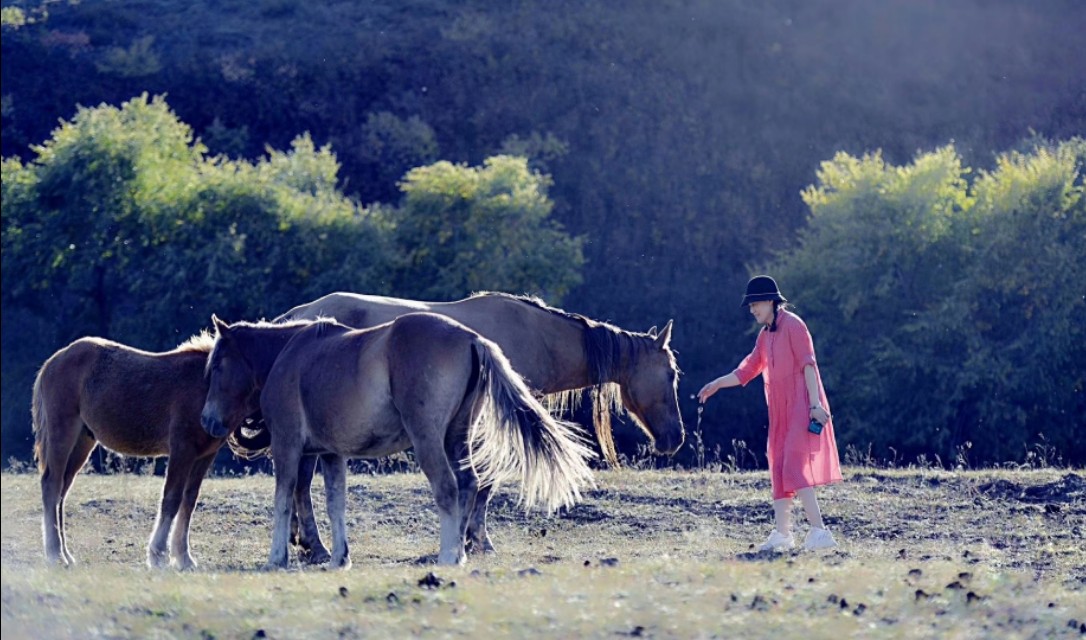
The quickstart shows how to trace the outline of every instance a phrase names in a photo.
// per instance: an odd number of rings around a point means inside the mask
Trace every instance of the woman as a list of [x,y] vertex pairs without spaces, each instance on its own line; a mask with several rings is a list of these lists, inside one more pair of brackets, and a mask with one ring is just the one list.
[[760,274],[749,281],[741,305],[748,306],[757,323],[763,325],[753,350],[734,371],[707,383],[697,395],[701,404],[719,390],[746,384],[761,373],[763,378],[769,413],[769,428],[767,452],[774,500],[775,528],[759,549],[763,551],[791,549],[796,545],[791,529],[792,498],[799,496],[810,527],[803,546],[810,550],[833,548],[837,544],[823,523],[814,487],[839,482],[842,478],[829,407],[817,368],[812,339],[804,322],[795,314],[787,310],[786,300],[771,277]]

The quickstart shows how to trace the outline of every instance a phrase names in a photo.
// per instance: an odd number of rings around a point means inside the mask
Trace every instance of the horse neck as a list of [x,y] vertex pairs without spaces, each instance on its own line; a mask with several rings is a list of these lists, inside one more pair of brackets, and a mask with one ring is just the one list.
[[642,347],[641,338],[621,329],[601,324],[586,328],[583,341],[586,358],[590,384],[617,383],[621,385],[626,381],[630,368],[636,365],[637,355]]
[[296,334],[308,325],[296,326],[260,326],[236,331],[234,336],[237,341],[238,347],[253,369],[255,377],[259,385],[263,386],[275,361],[286,345]]

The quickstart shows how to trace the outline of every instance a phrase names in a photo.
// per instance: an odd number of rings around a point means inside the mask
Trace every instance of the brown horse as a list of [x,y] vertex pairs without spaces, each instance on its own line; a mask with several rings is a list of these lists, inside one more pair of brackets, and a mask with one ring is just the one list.
[[292,505],[303,453],[320,455],[325,475],[328,513],[333,530],[332,566],[350,567],[345,524],[345,482],[347,457],[382,457],[411,447],[433,490],[441,521],[439,564],[456,564],[464,561],[467,521],[480,485],[517,477],[527,508],[538,502],[551,510],[577,501],[580,486],[591,482],[590,450],[576,439],[574,426],[554,420],[534,397],[495,344],[449,318],[429,313],[412,313],[372,329],[354,330],[330,320],[226,325],[213,317],[219,337],[208,360],[209,390],[202,416],[203,427],[214,437],[224,437],[259,409],[269,434],[276,479],[274,525],[268,567],[285,567]]
[[[610,425],[610,411],[624,409],[652,440],[658,453],[673,454],[683,443],[684,433],[677,395],[678,370],[673,352],[669,347],[672,325],[670,320],[661,332],[636,333],[547,306],[538,299],[492,292],[482,293],[454,302],[426,302],[339,292],[289,310],[274,321],[332,317],[349,327],[366,328],[389,322],[406,313],[426,311],[450,317],[498,344],[516,370],[534,391],[545,396],[553,408],[568,409],[584,388],[592,389],[595,432],[603,453],[613,465],[617,463]],[[297,500],[297,538],[310,562],[321,562],[329,557],[315,524],[309,490],[316,459],[307,457],[300,472]],[[486,530],[486,510],[492,487],[483,486],[469,525],[469,550],[486,552],[494,549]]]
[[[69,565],[75,562],[67,544],[64,522],[64,500],[75,478],[97,443],[119,454],[134,456],[170,456],[155,528],[147,549],[147,564],[153,567],[167,566],[171,561],[182,570],[197,566],[190,554],[188,536],[190,521],[204,477],[224,439],[210,437],[200,426],[200,415],[207,389],[204,372],[214,338],[205,332],[166,353],[150,353],[100,338],[82,338],[57,351],[41,367],[34,384],[31,410],[35,441],[35,453],[41,475],[44,545],[47,562]],[[172,528],[173,534],[169,551],[166,546]]]

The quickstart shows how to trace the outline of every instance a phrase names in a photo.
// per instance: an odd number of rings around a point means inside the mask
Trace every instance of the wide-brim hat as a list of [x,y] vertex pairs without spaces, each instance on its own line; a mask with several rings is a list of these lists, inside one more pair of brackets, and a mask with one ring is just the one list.
[[754,277],[748,282],[741,306],[746,306],[753,302],[764,301],[774,301],[787,302],[787,300],[780,292],[777,284],[773,278],[767,275],[759,275]]

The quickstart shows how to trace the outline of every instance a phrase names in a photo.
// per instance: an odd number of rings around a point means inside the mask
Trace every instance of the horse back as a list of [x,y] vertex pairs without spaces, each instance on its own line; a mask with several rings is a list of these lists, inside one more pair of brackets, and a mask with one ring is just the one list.
[[394,402],[401,411],[423,404],[442,404],[447,407],[459,404],[470,390],[477,372],[478,359],[473,350],[480,337],[477,332],[449,317],[429,312],[405,314],[389,325],[388,352],[387,357]]
[[440,304],[381,296],[377,296],[344,292],[336,292],[324,296],[312,302],[294,307],[274,320],[280,322],[291,320],[313,320],[323,317],[335,318],[340,323],[356,329],[370,328],[387,323],[406,313],[429,310],[434,304]]
[[196,437],[200,431],[199,416],[207,389],[203,373],[208,353],[198,350],[182,350],[163,353],[151,353],[101,338],[82,338],[55,353],[43,366],[38,381],[43,409],[51,422],[70,425],[77,419],[106,447],[126,455],[153,456],[169,454],[170,424],[188,424]]
[[517,372],[534,389],[547,393],[587,386],[586,361],[582,343],[583,325],[568,316],[515,297],[501,294],[480,294],[442,307],[439,311],[497,344]]
[[392,405],[388,368],[387,325],[367,330],[352,330],[339,324],[319,323],[303,329],[290,340],[277,357],[261,393],[260,405],[272,437],[282,443],[292,442],[311,451],[333,451],[353,457],[377,457],[401,451],[410,446]]
[[521,337],[521,332],[515,328],[534,324],[533,317],[538,309],[512,296],[493,294],[481,294],[465,299],[449,302],[430,302],[336,291],[312,302],[295,307],[277,318],[276,322],[303,319],[313,320],[322,317],[333,317],[339,322],[355,329],[370,328],[393,321],[409,313],[436,313],[453,319],[478,333],[498,342],[506,341],[511,348],[515,338]]
[[554,312],[530,301],[504,294],[486,293],[451,302],[426,302],[342,292],[338,292],[294,308],[279,319],[303,318],[312,319],[322,316],[335,317],[339,322],[355,328],[373,327],[393,320],[408,313],[431,312],[451,318],[499,345],[514,367],[534,388],[547,393],[588,385],[582,341],[582,325],[564,314]]

